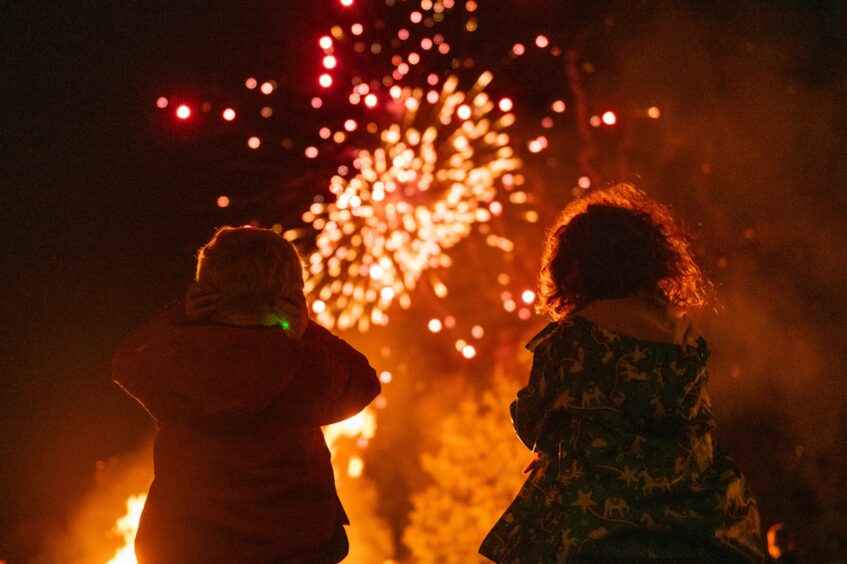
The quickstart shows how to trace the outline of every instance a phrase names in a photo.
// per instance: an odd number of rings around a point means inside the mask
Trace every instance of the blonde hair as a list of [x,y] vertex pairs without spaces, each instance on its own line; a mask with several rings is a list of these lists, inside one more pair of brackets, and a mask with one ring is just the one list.
[[303,291],[303,275],[300,257],[292,244],[274,231],[267,229],[248,227],[221,227],[210,241],[199,250],[195,280],[212,285],[219,294],[219,314],[251,314],[262,313],[272,310],[273,304],[277,298],[293,295]]

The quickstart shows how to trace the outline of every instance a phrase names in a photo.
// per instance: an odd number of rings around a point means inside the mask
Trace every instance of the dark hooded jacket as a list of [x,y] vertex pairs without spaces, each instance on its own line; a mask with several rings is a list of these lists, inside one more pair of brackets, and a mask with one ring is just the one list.
[[135,544],[140,562],[335,562],[326,552],[348,522],[335,489],[330,457],[320,426],[344,420],[364,408],[380,391],[379,381],[365,356],[312,321],[300,340],[288,338],[280,327],[243,327],[215,324],[188,324],[180,307],[172,307],[143,327],[121,347],[114,359],[113,378],[157,420],[159,429],[154,446],[154,474]]

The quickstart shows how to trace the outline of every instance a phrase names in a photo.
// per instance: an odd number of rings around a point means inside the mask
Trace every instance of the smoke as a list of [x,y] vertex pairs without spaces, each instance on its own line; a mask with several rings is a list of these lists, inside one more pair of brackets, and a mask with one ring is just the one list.
[[626,171],[642,174],[646,188],[659,199],[672,204],[694,229],[701,263],[718,288],[717,311],[703,311],[696,320],[711,345],[712,394],[719,423],[719,438],[739,460],[759,497],[765,526],[780,519],[799,530],[808,555],[836,554],[847,533],[832,515],[835,506],[844,504],[847,451],[843,440],[847,419],[842,362],[847,351],[843,337],[847,289],[841,282],[847,270],[847,230],[844,225],[846,169],[844,123],[837,100],[846,98],[843,45],[835,30],[844,19],[844,9],[808,9],[789,3],[743,4],[723,10],[668,9],[637,15],[622,4],[613,22],[617,32],[607,46],[609,72],[601,84],[663,108],[659,150],[627,153]]
[[33,560],[31,564],[52,564],[58,562],[65,564],[104,564],[112,559],[124,544],[124,538],[116,528],[117,522],[127,511],[128,497],[146,493],[153,478],[152,457],[152,442],[137,452],[99,462],[96,469],[94,484],[83,502],[69,518],[65,529],[45,538],[41,553]]

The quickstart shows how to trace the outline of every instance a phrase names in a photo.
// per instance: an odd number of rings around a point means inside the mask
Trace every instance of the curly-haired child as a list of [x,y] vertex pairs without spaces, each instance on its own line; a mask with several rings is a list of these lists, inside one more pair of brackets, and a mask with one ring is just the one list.
[[479,552],[498,563],[609,562],[655,561],[718,563],[762,561],[763,554],[757,505],[735,463],[716,447],[713,434],[715,428],[707,387],[707,343],[694,329],[685,311],[704,305],[712,289],[693,260],[686,237],[669,210],[630,185],[619,185],[576,200],[566,207],[548,236],[540,281],[541,310],[554,320],[527,345],[535,356],[528,384],[511,405],[513,424],[521,441],[538,455],[517,498],[485,538]]

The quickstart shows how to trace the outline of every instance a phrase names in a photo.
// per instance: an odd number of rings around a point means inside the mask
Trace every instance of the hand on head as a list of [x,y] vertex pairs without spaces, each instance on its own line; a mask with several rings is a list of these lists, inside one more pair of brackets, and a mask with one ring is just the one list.
[[274,303],[274,312],[278,315],[287,334],[293,338],[298,339],[302,336],[306,329],[309,321],[308,310],[305,297],[302,292],[278,298]]
[[190,284],[186,293],[184,309],[186,317],[189,321],[199,321],[212,318],[218,312],[219,300],[219,295],[216,289],[210,284],[195,281]]

